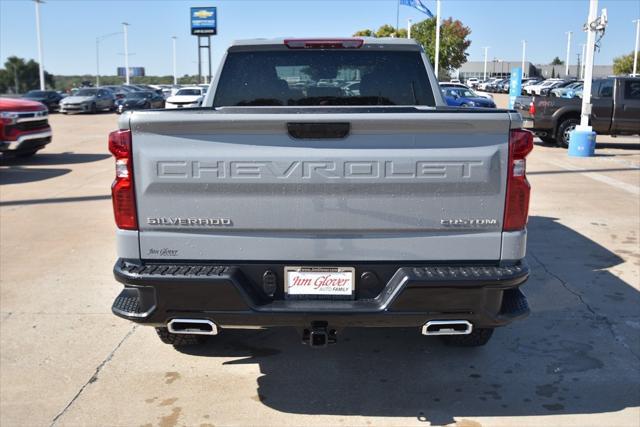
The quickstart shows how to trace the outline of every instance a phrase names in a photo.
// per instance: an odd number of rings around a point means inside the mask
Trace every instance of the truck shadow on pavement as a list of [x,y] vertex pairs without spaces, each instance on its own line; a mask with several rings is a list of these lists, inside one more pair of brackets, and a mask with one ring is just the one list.
[[[439,425],[474,417],[523,416],[606,413],[640,405],[640,315],[640,293],[608,270],[624,262],[620,257],[597,243],[548,217],[531,217],[529,225],[529,262],[533,273],[524,288],[533,311],[529,318],[496,331],[493,339],[486,347],[474,349],[445,347],[438,339],[422,337],[415,329],[381,329],[345,330],[337,344],[324,350],[314,350],[302,345],[294,329],[274,329],[258,331],[227,331],[203,347],[181,349],[184,353],[206,357],[238,357],[226,364],[259,364],[261,373],[255,398],[272,409],[288,413],[376,417],[413,417],[417,420]],[[627,254],[635,266],[640,265],[637,252],[639,235],[633,233],[628,236],[615,236],[614,251]],[[607,229],[607,224],[593,222],[591,226]]]
[[32,165],[37,166],[64,165],[78,164],[99,161],[111,157],[111,155],[102,153],[98,154],[66,152],[60,153],[39,153],[30,157],[16,157],[0,158],[0,166],[28,166]]
[[7,157],[9,158],[0,157],[0,185],[29,183],[55,178],[71,172],[70,168],[59,168],[37,167],[38,166],[69,165],[83,163],[96,162],[111,157],[109,154],[89,154],[67,152],[63,153],[39,153],[31,157]]

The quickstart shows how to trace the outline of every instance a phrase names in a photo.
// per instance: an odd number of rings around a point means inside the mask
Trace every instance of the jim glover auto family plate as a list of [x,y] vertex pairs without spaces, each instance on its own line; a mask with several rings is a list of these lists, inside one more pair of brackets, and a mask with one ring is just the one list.
[[349,297],[353,296],[355,287],[355,269],[352,267],[326,267],[316,266],[312,267],[294,266],[285,267],[285,290],[288,296],[314,296],[318,297],[327,296],[334,296]]

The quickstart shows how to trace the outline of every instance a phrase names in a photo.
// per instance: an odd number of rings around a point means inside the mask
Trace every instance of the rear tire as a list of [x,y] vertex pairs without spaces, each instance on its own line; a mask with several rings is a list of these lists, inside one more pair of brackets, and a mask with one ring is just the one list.
[[569,137],[571,130],[572,132],[581,121],[577,118],[568,118],[561,122],[556,133],[556,144],[563,148],[569,148]]
[[206,340],[207,336],[203,335],[191,334],[174,334],[169,332],[167,328],[155,328],[158,335],[161,341],[166,344],[172,345],[176,347],[199,345],[203,344]]
[[483,346],[488,343],[493,334],[494,328],[481,328],[479,329],[474,329],[469,335],[457,335],[441,336],[442,339],[446,345],[458,347],[476,347]]

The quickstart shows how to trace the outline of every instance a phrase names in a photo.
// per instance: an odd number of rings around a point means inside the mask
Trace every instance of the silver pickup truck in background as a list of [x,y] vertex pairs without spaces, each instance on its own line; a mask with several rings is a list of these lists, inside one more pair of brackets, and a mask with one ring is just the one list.
[[300,329],[303,342],[318,348],[334,342],[344,327],[415,327],[418,334],[442,336],[450,345],[473,346],[486,344],[495,328],[527,315],[530,309],[520,288],[530,273],[524,260],[530,187],[525,176],[526,156],[533,149],[532,134],[522,129],[520,115],[510,110],[447,108],[423,49],[411,39],[283,39],[239,41],[229,48],[201,108],[129,112],[120,118],[119,129],[109,135],[109,147],[116,161],[116,176],[112,189],[118,256],[114,269],[115,278],[125,286],[111,308],[120,317],[155,327],[162,341],[175,345],[197,344],[227,328],[291,326]]

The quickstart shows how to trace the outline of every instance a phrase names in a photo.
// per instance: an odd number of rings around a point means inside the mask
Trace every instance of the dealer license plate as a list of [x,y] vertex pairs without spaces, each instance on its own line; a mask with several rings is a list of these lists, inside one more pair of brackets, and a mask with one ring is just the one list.
[[316,267],[289,266],[285,268],[285,290],[288,296],[335,296],[350,297],[354,294],[355,284],[355,269],[352,267]]

